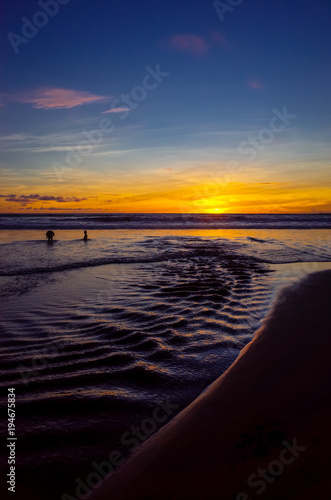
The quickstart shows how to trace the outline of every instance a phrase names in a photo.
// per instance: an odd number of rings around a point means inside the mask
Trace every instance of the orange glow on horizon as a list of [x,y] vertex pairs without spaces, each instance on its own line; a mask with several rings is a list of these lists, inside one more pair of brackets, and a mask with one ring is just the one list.
[[75,192],[69,188],[65,189],[60,185],[55,187],[41,186],[36,186],[18,190],[12,185],[7,192],[16,194],[8,195],[2,195],[0,213],[6,213],[98,213],[190,213],[194,214],[255,213],[294,213],[331,212],[331,188],[323,186],[302,186],[291,183],[265,183],[231,182],[225,185],[198,183],[189,185],[190,178],[186,184],[182,179],[180,185],[174,187],[171,183],[162,185],[156,181],[145,186],[143,178],[135,187],[129,186],[121,190],[119,186],[111,186],[108,194],[105,185],[92,184],[88,187],[84,186],[76,186]]

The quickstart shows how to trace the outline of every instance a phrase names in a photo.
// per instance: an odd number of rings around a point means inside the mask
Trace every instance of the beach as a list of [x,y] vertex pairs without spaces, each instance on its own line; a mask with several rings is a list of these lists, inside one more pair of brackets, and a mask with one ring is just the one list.
[[177,499],[228,499],[247,500],[252,498],[281,499],[300,499],[327,498],[331,493],[328,465],[331,459],[331,434],[329,424],[331,415],[330,396],[331,375],[330,358],[331,339],[330,335],[331,315],[329,305],[331,290],[331,270],[312,274],[299,283],[283,290],[252,341],[241,352],[238,358],[225,373],[212,384],[205,392],[138,450],[131,460],[95,490],[91,498],[101,500],[111,497],[117,500],[162,498]]
[[[40,228],[17,229],[11,228],[1,230],[1,325],[4,333],[1,338],[1,384],[3,388],[15,387],[18,431],[17,499],[66,500],[96,494],[95,483],[85,484],[90,474],[98,484],[99,466],[112,458],[111,468],[124,470],[132,453],[179,415],[234,363],[242,351],[251,341],[281,289],[317,271],[331,268],[330,231],[324,228],[325,216],[320,229],[307,228],[294,230],[262,228],[243,229],[126,229],[124,220],[122,229],[88,229],[89,241],[83,241],[83,230],[87,219],[83,216],[69,221],[60,217],[60,226],[50,226],[55,232],[54,243],[48,244]],[[7,458],[4,453],[1,457],[2,467],[7,468]],[[233,397],[241,397],[239,387],[233,390]],[[253,383],[254,390],[259,396],[259,383]],[[154,225],[165,221],[154,216]],[[295,224],[305,226],[300,217]],[[3,398],[0,403],[5,407],[8,399]]]
[[328,476],[331,462],[330,401],[331,189],[330,38],[331,1],[324,0],[263,2],[259,0],[159,1],[20,0],[3,2],[1,55],[5,69],[0,84],[1,131],[0,136],[0,386],[1,480],[0,499],[29,500],[324,500],[331,498]]

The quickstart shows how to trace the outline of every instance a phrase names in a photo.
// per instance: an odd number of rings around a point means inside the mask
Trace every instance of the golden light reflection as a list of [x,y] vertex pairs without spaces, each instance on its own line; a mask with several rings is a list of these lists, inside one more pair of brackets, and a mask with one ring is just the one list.
[[55,185],[45,181],[44,184],[19,186],[16,190],[14,185],[9,185],[7,192],[14,195],[2,195],[0,212],[5,213],[76,213],[92,212],[127,213],[190,213],[194,214],[253,213],[296,213],[316,211],[331,212],[331,188],[317,179],[310,184],[291,182],[252,182],[242,174],[242,180],[238,176],[225,183],[209,182],[202,183],[203,174],[192,178],[190,175],[165,179],[161,173],[153,178],[146,178],[146,173],[142,172],[133,180],[130,176],[119,179],[107,179],[86,177],[82,176],[81,181],[65,185],[60,183]]

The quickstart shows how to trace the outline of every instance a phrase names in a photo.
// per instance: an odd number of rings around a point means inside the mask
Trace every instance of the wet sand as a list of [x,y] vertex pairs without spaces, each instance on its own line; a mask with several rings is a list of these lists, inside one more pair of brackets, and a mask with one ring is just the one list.
[[330,306],[331,286],[331,270],[310,274],[299,283],[283,290],[252,341],[243,350],[231,367],[188,407],[139,448],[132,458],[94,490],[91,499],[138,500],[172,499],[245,500],[258,498],[280,500],[310,500],[330,497],[329,465],[331,461],[330,399],[331,393],[331,310]]

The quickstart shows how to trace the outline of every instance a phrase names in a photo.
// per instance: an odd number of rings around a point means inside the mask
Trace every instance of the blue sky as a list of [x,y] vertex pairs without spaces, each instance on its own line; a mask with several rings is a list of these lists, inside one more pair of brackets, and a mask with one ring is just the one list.
[[[331,120],[330,116],[331,44],[330,28],[331,4],[325,0],[308,0],[300,1],[225,0],[225,4],[239,4],[224,11],[224,20],[212,1],[120,1],[54,0],[37,2],[20,0],[2,7],[1,51],[2,55],[1,105],[2,211],[46,210],[159,211],[179,212],[183,203],[190,211],[330,211],[330,148]],[[270,130],[270,121],[275,115],[275,111],[292,117],[277,124],[279,131]],[[241,145],[255,139],[255,154],[249,155]],[[107,130],[99,127],[103,120],[111,120]],[[163,76],[152,79],[155,71]]]

